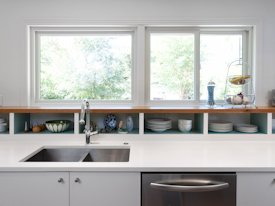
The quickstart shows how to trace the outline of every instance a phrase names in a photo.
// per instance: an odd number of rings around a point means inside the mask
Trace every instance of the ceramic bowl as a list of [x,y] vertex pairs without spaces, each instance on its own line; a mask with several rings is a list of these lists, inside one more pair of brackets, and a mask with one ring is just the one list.
[[116,129],[117,127],[117,120],[115,115],[113,114],[107,114],[104,119],[104,125],[107,132],[110,132]]
[[236,95],[226,95],[225,98],[225,100],[227,104],[238,105],[253,105],[255,100],[255,95],[244,95],[243,97]]
[[192,124],[192,120],[184,119],[179,119],[178,122],[178,124],[184,125],[188,124],[188,125]]
[[178,124],[178,129],[182,132],[190,132],[192,128],[192,124]]
[[50,121],[46,121],[45,124],[47,129],[51,132],[58,133],[66,131],[69,127],[71,123],[71,121],[69,120],[52,120]]

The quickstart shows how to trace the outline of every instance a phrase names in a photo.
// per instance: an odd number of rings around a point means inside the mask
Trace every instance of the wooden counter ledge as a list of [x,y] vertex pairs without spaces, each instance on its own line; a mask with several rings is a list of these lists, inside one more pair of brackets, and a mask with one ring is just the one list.
[[[105,107],[91,107],[91,112],[94,113],[275,113],[275,107],[262,106],[255,108],[247,107],[249,108],[228,108],[220,106],[216,106],[215,108],[211,108],[204,106],[197,106],[175,107],[166,107],[144,106],[129,106],[121,107],[119,106],[115,107],[111,107],[107,106]],[[0,113],[79,113],[81,108],[73,107],[42,107],[20,106],[4,106],[0,108]]]

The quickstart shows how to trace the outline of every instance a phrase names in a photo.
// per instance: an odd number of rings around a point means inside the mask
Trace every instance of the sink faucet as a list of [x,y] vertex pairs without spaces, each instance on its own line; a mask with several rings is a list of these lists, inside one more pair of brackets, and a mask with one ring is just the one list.
[[[84,129],[86,138],[86,144],[89,144],[90,142],[90,137],[96,134],[98,134],[98,131],[96,131],[92,132],[91,129],[92,131],[90,124],[90,108],[89,101],[87,100],[83,100],[81,107],[80,123],[81,124],[85,124],[85,131]],[[86,120],[83,119],[86,117]]]

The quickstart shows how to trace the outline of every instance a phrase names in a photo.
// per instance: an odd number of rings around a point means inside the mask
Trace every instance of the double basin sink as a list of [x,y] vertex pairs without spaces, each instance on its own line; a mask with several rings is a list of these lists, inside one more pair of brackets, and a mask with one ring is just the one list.
[[129,162],[130,148],[91,148],[83,146],[84,147],[72,147],[65,146],[61,147],[43,147],[39,149],[33,153],[22,160],[22,162]]

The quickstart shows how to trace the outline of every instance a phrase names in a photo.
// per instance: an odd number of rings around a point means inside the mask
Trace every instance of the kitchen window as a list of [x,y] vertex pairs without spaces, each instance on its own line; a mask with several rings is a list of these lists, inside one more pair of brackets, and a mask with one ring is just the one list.
[[[228,66],[231,62],[241,59],[248,64],[253,75],[253,47],[253,27],[230,26],[192,27],[153,26],[139,25],[135,26],[110,27],[106,26],[89,27],[63,26],[50,27],[46,26],[30,26],[30,105],[59,104],[78,104],[83,99],[90,99],[93,104],[126,105],[163,105],[204,104],[207,100],[207,83],[212,80],[216,83],[215,92],[215,103],[224,102],[226,79]],[[250,87],[246,92],[251,93],[254,88]]]
[[34,80],[33,94],[35,102],[55,102],[74,102],[83,99],[88,99],[99,102],[110,102],[114,103],[125,102],[131,102],[133,98],[133,52],[133,41],[135,33],[134,29],[116,28],[37,28],[33,30],[35,65],[33,70]]
[[195,80],[194,81],[195,61],[194,57],[195,47],[195,33],[172,33],[150,33],[150,100],[161,100],[165,101],[170,100],[194,100],[194,90],[195,90],[194,86]]
[[229,63],[240,59],[251,66],[251,45],[249,41],[251,38],[251,28],[231,28],[221,27],[209,28],[205,27],[201,28],[195,28],[177,27],[173,28],[165,27],[148,27],[146,32],[147,52],[147,90],[147,102],[150,104],[175,104],[179,105],[186,104],[198,104],[207,101],[207,85],[209,81],[214,81],[216,85],[215,92],[215,99],[218,103],[224,101],[226,80]]

